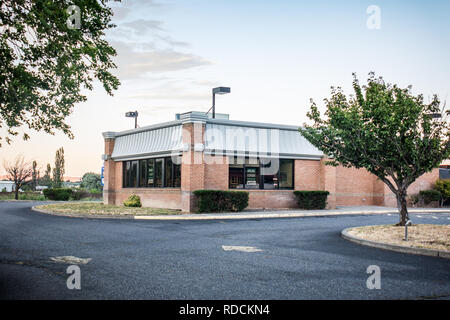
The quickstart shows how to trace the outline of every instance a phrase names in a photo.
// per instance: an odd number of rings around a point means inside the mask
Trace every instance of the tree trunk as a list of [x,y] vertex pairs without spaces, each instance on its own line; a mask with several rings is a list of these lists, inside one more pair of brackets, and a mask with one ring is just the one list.
[[396,195],[397,199],[397,203],[399,212],[400,220],[398,224],[400,226],[405,226],[406,223],[409,219],[409,217],[407,209],[407,202],[406,198],[407,196],[407,192],[402,190],[399,190]]
[[19,200],[18,199],[19,188],[16,184],[15,189],[15,200]]

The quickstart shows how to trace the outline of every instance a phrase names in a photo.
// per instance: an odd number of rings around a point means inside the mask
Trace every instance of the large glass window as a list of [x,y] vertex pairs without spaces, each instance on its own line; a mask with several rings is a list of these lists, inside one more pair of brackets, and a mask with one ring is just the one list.
[[240,159],[236,157],[232,158],[230,158],[229,171],[229,188],[232,189],[243,189],[244,187],[244,162],[242,158]]
[[153,187],[154,185],[154,159],[148,159],[147,162],[147,186],[149,187]]
[[286,160],[282,159],[284,160],[280,160],[280,180],[279,178],[280,184],[280,188],[294,188],[294,174],[293,176],[294,170],[294,160]]
[[166,158],[165,161],[164,173],[165,177],[165,187],[173,187],[173,163],[171,158]]
[[136,187],[138,186],[137,181],[138,183],[138,161],[132,161],[131,164],[130,180],[130,187]]
[[156,188],[168,187],[179,188],[181,185],[181,160],[179,156],[177,161],[172,161],[172,157],[166,157],[164,158],[160,158],[140,160],[126,161],[123,162],[123,187],[130,187],[132,188],[139,187],[143,188],[148,187],[158,187]]
[[263,189],[267,190],[280,189],[294,189],[294,160],[282,159],[266,159],[246,158],[245,161],[239,161],[239,158],[233,157],[235,158],[230,158],[229,173],[229,189]]
[[147,160],[140,160],[139,163],[139,187],[146,187],[147,185],[147,181],[146,177],[147,171]]
[[154,187],[158,187],[159,188],[163,187],[163,159],[161,158],[157,158],[159,159],[155,159],[154,168]]
[[248,189],[259,189],[260,187],[260,167],[259,160],[255,158],[247,158],[245,162],[245,188]]
[[265,158],[265,161],[262,161],[262,166],[261,171],[263,183],[263,189],[278,189],[279,187],[279,163],[278,159],[274,159],[266,160]]

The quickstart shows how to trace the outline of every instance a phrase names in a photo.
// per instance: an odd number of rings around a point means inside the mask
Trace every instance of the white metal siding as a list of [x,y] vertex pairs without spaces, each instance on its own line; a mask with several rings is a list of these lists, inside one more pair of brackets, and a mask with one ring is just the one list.
[[112,157],[114,159],[137,158],[146,156],[150,157],[164,154],[165,155],[171,154],[172,152],[182,150],[182,125],[176,125],[153,130],[134,133],[116,137]]
[[317,149],[304,138],[298,131],[272,128],[257,128],[207,123],[205,135],[205,151],[209,153],[223,153],[227,155],[231,155],[235,153],[238,155],[243,155],[247,154],[263,156],[269,154],[279,157],[306,159],[318,159],[323,156],[323,153]]

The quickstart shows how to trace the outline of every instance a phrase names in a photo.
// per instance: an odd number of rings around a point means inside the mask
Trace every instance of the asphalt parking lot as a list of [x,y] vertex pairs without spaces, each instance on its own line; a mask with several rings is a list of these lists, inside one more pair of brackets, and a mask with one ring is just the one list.
[[[345,228],[356,226],[395,223],[399,217],[390,214],[273,219],[178,221],[148,221],[72,218],[53,216],[31,211],[32,202],[0,202],[0,299],[450,299],[450,259],[402,254],[358,245],[340,238],[340,231]],[[51,257],[72,256],[92,259],[80,267],[81,290],[67,288],[67,263],[53,262]],[[410,216],[417,223],[450,224],[450,213],[415,213]],[[367,289],[366,282],[369,275],[366,271],[369,265],[379,266],[381,273],[381,289]]]

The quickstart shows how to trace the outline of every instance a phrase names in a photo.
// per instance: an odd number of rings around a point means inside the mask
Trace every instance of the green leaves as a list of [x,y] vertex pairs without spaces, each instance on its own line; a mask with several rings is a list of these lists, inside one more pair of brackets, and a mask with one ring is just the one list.
[[307,115],[312,122],[311,126],[307,124],[299,130],[305,138],[331,158],[332,163],[349,167],[364,168],[376,175],[390,187],[393,192],[400,190],[406,190],[409,185],[420,176],[436,167],[450,155],[449,127],[446,119],[435,120],[430,114],[441,113],[439,99],[435,95],[430,103],[424,103],[422,95],[414,96],[411,92],[411,87],[403,89],[391,84],[386,84],[381,77],[377,78],[371,72],[366,86],[361,87],[355,75],[353,82],[354,96],[346,97],[340,88],[332,88],[330,98],[325,100],[326,108],[325,117],[322,117],[315,103],[312,102],[310,111]]
[[[103,38],[105,30],[115,27],[111,24],[112,10],[106,6],[107,1],[87,0],[72,1],[66,0],[9,0],[0,2],[0,28],[2,32],[0,36],[0,128],[5,127],[9,134],[5,137],[0,137],[0,147],[3,138],[9,144],[11,137],[17,134],[17,128],[22,127],[54,134],[55,130],[60,130],[72,138],[73,136],[69,125],[65,123],[65,118],[70,115],[75,104],[87,100],[81,92],[84,88],[92,90],[92,83],[96,77],[103,85],[108,94],[112,95],[121,83],[110,71],[116,67],[111,58],[117,53]],[[69,15],[66,9],[73,4],[77,5],[81,12],[81,22],[80,29],[70,29],[66,23]]]

